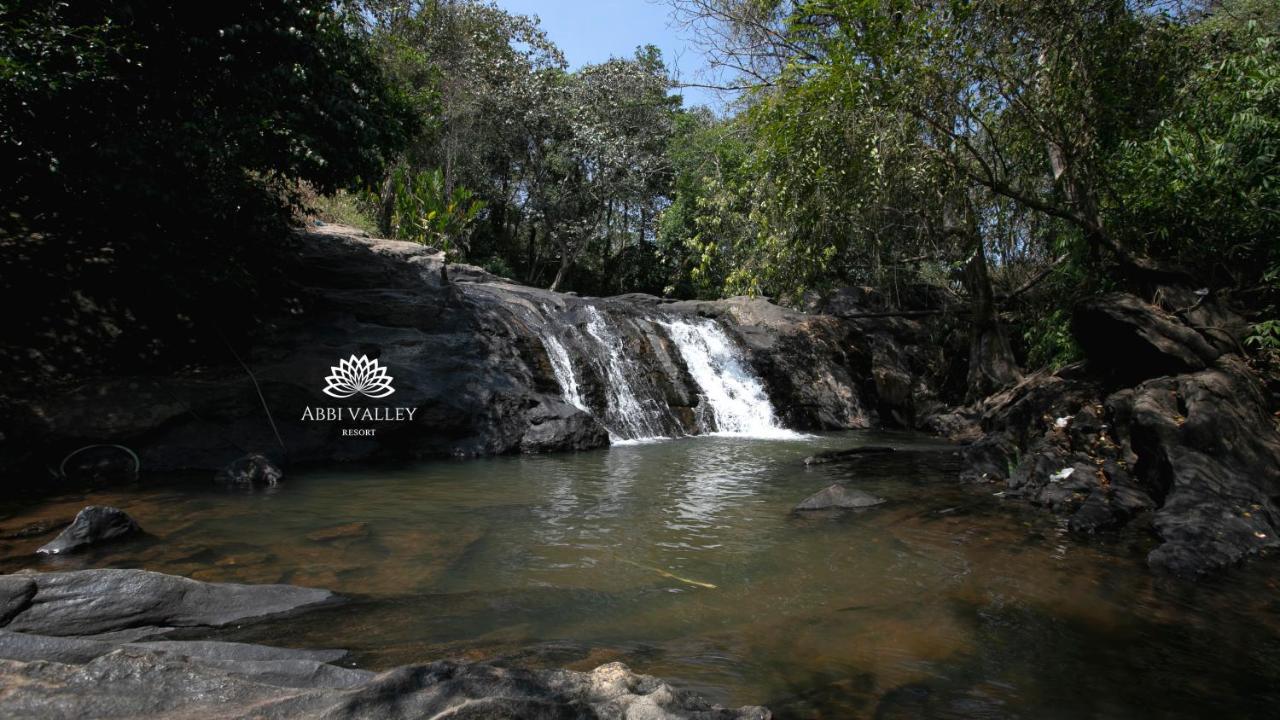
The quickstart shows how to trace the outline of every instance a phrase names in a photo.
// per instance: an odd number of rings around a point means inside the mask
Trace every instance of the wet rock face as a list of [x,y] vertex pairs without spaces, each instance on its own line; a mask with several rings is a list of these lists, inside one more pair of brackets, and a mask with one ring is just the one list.
[[143,531],[133,518],[123,511],[113,507],[97,506],[89,506],[80,511],[71,524],[53,540],[38,549],[37,553],[53,555],[73,552],[115,540],[139,534]]

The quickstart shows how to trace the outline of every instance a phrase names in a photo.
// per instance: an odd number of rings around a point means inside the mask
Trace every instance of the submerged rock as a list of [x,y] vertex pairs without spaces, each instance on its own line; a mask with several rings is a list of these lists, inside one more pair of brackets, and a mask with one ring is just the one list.
[[884,446],[863,446],[855,448],[818,453],[804,459],[804,465],[817,465],[854,459],[866,455],[879,455],[896,452],[895,448]]
[[228,464],[219,470],[213,479],[216,483],[235,486],[275,486],[283,477],[283,471],[264,455],[257,453],[251,453]]
[[321,529],[307,534],[306,539],[315,542],[327,542],[344,539],[355,539],[367,537],[369,533],[369,524],[365,522],[353,522]]
[[141,533],[141,529],[134,519],[123,511],[116,508],[104,506],[88,506],[79,512],[70,526],[54,539],[37,550],[41,554],[61,554],[76,551],[95,545]]
[[834,509],[854,509],[871,507],[882,504],[885,500],[862,491],[848,488],[838,484],[834,484],[810,496],[795,506],[794,511],[810,511]]

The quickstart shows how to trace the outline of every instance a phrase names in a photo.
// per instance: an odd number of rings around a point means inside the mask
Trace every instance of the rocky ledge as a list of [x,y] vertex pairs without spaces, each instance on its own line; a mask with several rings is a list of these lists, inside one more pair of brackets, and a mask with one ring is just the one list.
[[640,718],[656,720],[767,720],[771,714],[760,706],[727,710],[649,676],[635,674],[618,662],[604,665],[590,672],[518,670],[475,663],[438,662],[402,667],[379,673],[335,665],[347,655],[342,650],[302,650],[203,640],[154,640],[176,630],[187,634],[235,623],[255,621],[336,601],[329,592],[280,585],[256,586],[206,583],[138,570],[87,570],[57,573],[20,573],[0,578],[0,716],[31,718],[105,718],[175,717],[188,718],[402,718],[547,719]]
[[[738,298],[715,302],[673,302],[641,295],[589,299],[527,287],[465,265],[450,265],[444,280],[442,255],[418,244],[372,238],[346,227],[328,226],[300,233],[283,244],[279,260],[290,305],[271,315],[248,346],[233,348],[204,367],[169,376],[105,377],[63,392],[14,399],[0,422],[0,459],[12,467],[51,468],[76,479],[135,478],[139,471],[217,470],[250,452],[262,452],[275,464],[575,450],[607,445],[607,421],[632,421],[609,397],[620,376],[633,385],[652,434],[682,435],[708,431],[711,416],[672,337],[670,322],[715,322],[764,385],[783,424],[796,430],[862,428],[899,415],[892,402],[908,400],[893,379],[907,376],[900,371],[873,372],[891,342],[828,315],[787,310],[762,299]],[[379,361],[395,394],[337,399],[323,392],[332,367],[354,355]],[[557,374],[566,362],[575,368],[573,403]],[[376,411],[370,421],[350,421],[349,408]],[[610,364],[611,352],[626,358]]]

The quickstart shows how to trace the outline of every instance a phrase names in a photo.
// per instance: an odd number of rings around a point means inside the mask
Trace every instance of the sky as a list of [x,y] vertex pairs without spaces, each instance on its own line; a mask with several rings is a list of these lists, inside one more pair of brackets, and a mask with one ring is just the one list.
[[[661,0],[497,0],[497,4],[513,13],[538,16],[547,35],[563,52],[571,68],[605,61],[612,57],[630,57],[638,46],[653,44],[660,48],[668,68],[684,82],[697,82],[703,79],[700,74],[705,68],[705,60],[698,48],[688,38],[688,32],[672,24],[669,6]],[[715,92],[698,88],[686,88],[678,91],[685,95],[685,107],[702,104],[717,108],[721,105]]]

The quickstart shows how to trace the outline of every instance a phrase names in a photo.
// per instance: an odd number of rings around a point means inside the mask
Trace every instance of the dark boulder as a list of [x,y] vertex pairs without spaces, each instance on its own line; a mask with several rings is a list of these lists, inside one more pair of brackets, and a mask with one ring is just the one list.
[[1199,332],[1169,313],[1127,293],[1112,293],[1088,298],[1075,305],[1072,320],[1072,332],[1093,367],[1126,381],[1136,381],[1165,375],[1204,370],[1222,353]]
[[103,506],[88,506],[79,512],[70,526],[54,539],[37,550],[41,554],[60,554],[77,551],[92,546],[142,533],[141,529],[134,519],[123,511],[116,508]]
[[262,486],[276,486],[283,477],[283,471],[264,455],[259,453],[251,453],[231,462],[223,467],[215,474],[214,481],[223,485],[247,487]]
[[848,488],[838,484],[833,484],[801,501],[793,510],[798,512],[837,509],[856,509],[872,507],[877,505],[884,504],[885,500],[862,491]]
[[521,452],[536,453],[563,451],[576,451],[598,448],[609,444],[608,433],[596,418],[569,404],[558,400],[546,400],[527,414],[529,426],[521,438],[520,445]]
[[63,572],[37,573],[25,572],[3,577],[26,579],[35,583],[36,591],[25,608],[16,613],[5,626],[7,630],[57,636],[82,636],[144,626],[215,627],[294,611],[334,600],[334,595],[328,591],[283,585],[245,585],[203,582],[154,572],[126,569],[100,569]]

